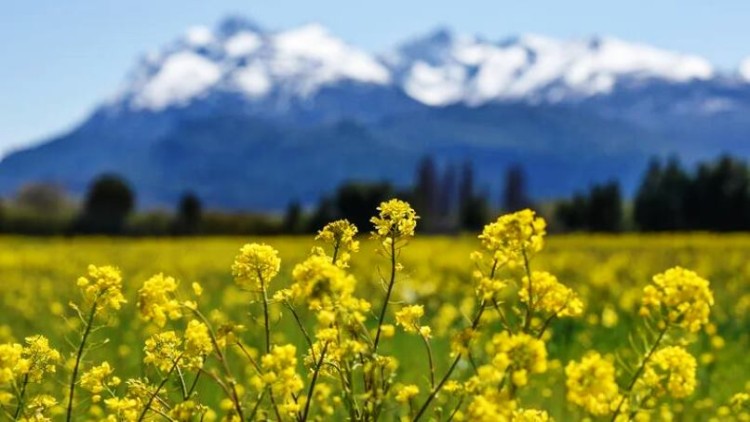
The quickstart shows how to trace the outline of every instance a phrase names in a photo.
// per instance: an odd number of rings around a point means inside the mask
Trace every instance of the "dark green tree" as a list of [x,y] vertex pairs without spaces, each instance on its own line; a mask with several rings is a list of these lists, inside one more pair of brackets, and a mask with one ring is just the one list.
[[303,220],[302,209],[301,204],[297,201],[292,201],[287,207],[282,225],[282,229],[283,233],[290,234],[297,234],[302,230],[303,226]]
[[503,212],[507,213],[514,212],[531,207],[531,202],[528,195],[527,190],[525,173],[520,165],[512,165],[507,169],[505,177],[503,194],[501,200]]
[[193,193],[190,192],[183,195],[178,205],[176,223],[176,230],[178,234],[194,234],[199,232],[203,213],[203,208],[200,199]]
[[613,181],[602,185],[596,185],[591,188],[587,204],[587,226],[589,230],[597,232],[616,232],[622,230],[622,221],[623,217],[622,206],[622,200],[619,186],[617,182]]
[[124,231],[126,219],[135,208],[135,196],[127,182],[117,175],[111,174],[106,174],[96,178],[88,190],[84,203],[83,211],[75,225],[76,231],[86,233],[119,234]]
[[685,207],[685,212],[690,228],[701,230],[726,231],[746,230],[750,229],[750,182],[746,163],[728,156],[724,156],[713,163],[706,163],[700,164],[694,178],[687,191]]
[[686,212],[686,195],[691,183],[690,177],[684,170],[676,157],[671,157],[664,168],[656,158],[651,162],[636,194],[634,202],[634,221],[641,230],[648,231],[669,231],[680,230],[688,228],[688,224]]

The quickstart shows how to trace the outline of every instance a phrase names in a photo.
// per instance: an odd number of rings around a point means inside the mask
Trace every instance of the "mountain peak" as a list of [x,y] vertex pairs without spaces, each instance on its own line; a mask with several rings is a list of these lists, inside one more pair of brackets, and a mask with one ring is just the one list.
[[248,32],[261,33],[265,31],[261,26],[251,19],[238,15],[229,15],[220,21],[216,28],[217,28],[217,33],[224,38],[228,38],[241,32]]
[[[228,93],[245,101],[286,108],[294,101],[307,101],[322,89],[348,82],[393,88],[426,105],[439,106],[461,103],[474,106],[494,102],[550,103],[575,101],[612,92],[620,85],[647,80],[658,80],[670,83],[685,83],[695,80],[705,80],[716,76],[713,67],[702,58],[604,36],[567,40],[532,34],[525,34],[496,42],[473,36],[458,34],[443,26],[409,40],[387,54],[376,56],[355,47],[334,35],[324,25],[312,23],[280,31],[265,31],[253,21],[239,16],[230,16],[218,23],[214,30],[202,26],[189,29],[179,42],[170,45],[141,66],[122,97],[133,107],[155,110],[189,104],[195,100]],[[750,64],[739,73],[750,79]]]

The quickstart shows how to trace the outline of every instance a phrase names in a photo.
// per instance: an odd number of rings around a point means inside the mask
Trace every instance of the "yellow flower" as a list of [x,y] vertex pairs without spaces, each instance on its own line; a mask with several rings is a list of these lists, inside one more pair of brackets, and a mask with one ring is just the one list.
[[236,282],[241,288],[251,290],[256,290],[260,291],[265,289],[270,281],[278,274],[281,261],[276,250],[269,245],[253,243],[244,245],[235,259],[232,270]]
[[331,307],[335,304],[340,304],[342,299],[350,297],[354,290],[356,282],[353,276],[348,274],[341,268],[331,263],[330,259],[324,256],[312,255],[293,269],[292,276],[295,283],[290,287],[291,297],[306,301],[310,309],[317,310]]
[[359,250],[359,242],[354,239],[358,231],[357,227],[345,219],[335,221],[328,224],[322,229],[318,233],[315,239],[332,244],[334,248],[334,260],[338,265],[346,266],[350,258],[350,254]]
[[205,406],[192,400],[187,400],[174,406],[169,412],[169,416],[174,420],[180,422],[191,422],[195,420],[202,420],[204,415],[210,410]]
[[190,369],[197,369],[201,367],[205,359],[213,350],[213,346],[208,327],[202,322],[195,320],[191,320],[186,328],[184,336],[184,347],[183,364]]
[[503,280],[499,280],[485,276],[479,271],[475,271],[474,276],[476,280],[476,291],[478,296],[483,300],[491,300],[499,294],[508,286],[508,282]]
[[15,375],[18,369],[17,368],[23,352],[23,347],[19,344],[2,344],[0,347],[0,386],[11,383],[15,379]]
[[27,337],[25,340],[27,345],[23,349],[21,357],[17,364],[16,369],[19,376],[28,376],[29,382],[41,382],[46,373],[56,373],[56,363],[58,363],[61,357],[60,353],[57,350],[50,348],[48,339],[44,336],[38,335],[39,336]]
[[169,372],[174,366],[180,358],[181,354],[180,348],[182,341],[173,330],[161,333],[155,334],[146,341],[144,350],[145,354],[144,361],[145,364],[152,364],[158,368],[161,372]]
[[421,305],[411,305],[403,307],[400,311],[396,312],[395,317],[397,325],[401,326],[406,332],[415,333],[419,330],[419,320],[424,314],[424,307]]
[[417,222],[418,217],[415,212],[407,202],[396,199],[392,199],[381,203],[377,210],[379,211],[379,215],[370,219],[375,227],[374,237],[382,240],[389,239],[394,242],[401,239],[407,239],[413,237]]
[[412,384],[408,385],[399,386],[396,390],[395,398],[397,402],[402,403],[406,403],[419,394],[419,388],[415,385]]
[[729,402],[732,408],[735,412],[739,412],[743,410],[750,402],[750,394],[746,393],[736,393],[731,397]]
[[518,292],[521,302],[529,304],[529,292],[531,289],[531,305],[533,310],[545,312],[552,315],[563,316],[577,316],[583,313],[583,303],[575,292],[566,286],[560,283],[554,275],[546,272],[533,271],[530,281],[528,276],[523,277],[522,283]]
[[38,395],[30,399],[27,408],[31,413],[30,417],[25,418],[25,420],[34,421],[50,421],[52,420],[45,415],[49,410],[55,407],[58,403],[56,399],[50,395],[42,394],[43,395]]
[[501,216],[494,222],[486,225],[479,237],[483,248],[492,254],[499,265],[506,264],[513,266],[524,265],[524,256],[528,259],[543,248],[546,231],[546,223],[544,219],[535,215],[534,211],[526,209],[514,213]]
[[621,397],[615,377],[616,373],[613,363],[596,352],[589,352],[580,362],[572,361],[565,367],[567,394],[567,400],[583,408],[588,412],[597,416],[603,416],[612,412],[612,404],[618,405]]
[[162,274],[158,274],[145,281],[138,293],[138,300],[137,304],[141,317],[147,321],[153,321],[158,327],[164,327],[167,319],[175,320],[182,317],[182,311],[180,302],[176,299],[174,295],[178,285],[177,281],[171,277],[166,277]]
[[481,394],[473,395],[467,407],[467,420],[479,422],[508,422],[512,421],[514,411],[516,407],[516,403],[505,394],[496,390],[492,390]]
[[514,412],[513,415],[513,422],[547,422],[553,420],[546,411],[533,409],[522,409]]
[[264,355],[261,359],[261,368],[263,372],[260,381],[263,385],[270,386],[273,392],[277,397],[281,398],[287,412],[293,413],[295,409],[293,405],[294,401],[294,397],[303,387],[303,383],[296,371],[297,364],[296,347],[292,345],[281,345],[279,346],[274,346],[269,354]]
[[675,267],[653,277],[653,284],[646,286],[643,291],[641,314],[649,315],[653,312],[661,313],[669,323],[676,324],[692,332],[698,332],[703,325],[707,324],[711,306],[715,303],[708,281],[700,277],[694,272],[679,267]]
[[142,406],[140,400],[131,397],[123,398],[119,398],[118,397],[106,399],[104,402],[107,408],[111,412],[111,416],[106,420],[111,421],[133,421],[137,420],[140,414]]
[[88,268],[88,273],[87,277],[80,277],[77,282],[82,291],[86,304],[97,307],[95,311],[97,315],[102,313],[109,309],[114,310],[119,310],[122,304],[127,302],[122,293],[122,280],[120,272],[117,268],[110,266],[106,266],[98,267],[91,264]]
[[90,392],[94,395],[93,400],[95,402],[99,402],[101,398],[100,393],[108,386],[117,386],[121,381],[116,377],[110,378],[114,372],[109,363],[105,361],[101,365],[92,367],[91,369],[83,374],[80,381],[81,388]]
[[668,346],[655,352],[647,363],[642,376],[639,380],[638,387],[651,390],[657,397],[668,393],[674,398],[685,398],[693,393],[697,384],[696,377],[697,362],[693,356],[683,348],[679,346]]
[[526,385],[529,373],[542,373],[546,372],[548,366],[547,359],[547,353],[545,345],[543,341],[525,333],[511,334],[504,330],[503,332],[494,336],[487,347],[489,356],[492,356],[492,365],[503,371],[507,369],[510,370],[511,379],[514,384],[520,387]]

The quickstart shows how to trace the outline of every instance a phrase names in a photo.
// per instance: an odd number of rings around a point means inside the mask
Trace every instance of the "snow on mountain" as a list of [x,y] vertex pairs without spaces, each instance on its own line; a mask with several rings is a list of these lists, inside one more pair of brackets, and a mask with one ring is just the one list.
[[324,87],[345,81],[367,84],[384,85],[390,83],[390,71],[374,57],[334,37],[323,26],[312,24],[285,31],[267,32],[253,24],[235,18],[221,23],[216,30],[200,27],[191,28],[179,40],[160,52],[145,58],[134,72],[119,98],[133,108],[157,111],[173,106],[181,106],[210,93],[217,92],[240,94],[251,100],[260,98],[274,93],[283,98],[307,98]]
[[628,43],[615,38],[593,38],[585,40],[562,41],[536,35],[527,35],[501,42],[490,42],[477,37],[457,36],[445,30],[439,30],[431,34],[404,44],[394,52],[384,56],[384,60],[391,65],[405,91],[414,98],[426,104],[438,106],[460,102],[476,105],[492,101],[514,100],[547,101],[553,102],[609,93],[621,80],[659,79],[670,82],[710,79],[715,73],[710,63],[700,57],[675,53],[640,44]]
[[750,57],[746,57],[740,64],[738,70],[739,76],[746,82],[750,82]]
[[[455,35],[444,28],[403,44],[388,54],[375,56],[346,43],[317,23],[281,31],[268,31],[251,22],[238,18],[229,18],[214,28],[192,27],[178,40],[159,52],[146,57],[133,73],[117,102],[135,109],[158,110],[186,105],[192,101],[216,93],[238,94],[249,101],[273,100],[278,104],[311,98],[323,88],[349,83],[396,88],[415,100],[429,106],[460,104],[475,106],[493,102],[521,101],[529,103],[553,103],[578,100],[610,93],[622,84],[651,80],[676,84],[713,78],[718,74],[707,61],[697,56],[677,53],[608,37],[573,40],[559,40],[537,35],[526,35],[496,43],[478,37]],[[750,59],[740,69],[741,76],[750,82]]]

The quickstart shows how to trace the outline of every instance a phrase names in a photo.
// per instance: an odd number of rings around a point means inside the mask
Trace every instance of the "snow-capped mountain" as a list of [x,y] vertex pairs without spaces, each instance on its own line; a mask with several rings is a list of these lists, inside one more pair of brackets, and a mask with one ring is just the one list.
[[675,153],[688,162],[725,152],[750,156],[750,57],[735,70],[719,71],[703,58],[607,37],[565,41],[531,34],[495,41],[440,29],[410,40],[380,55],[354,47],[317,24],[272,31],[245,19],[233,17],[212,28],[192,27],[172,42],[141,59],[128,74],[121,89],[75,129],[38,146],[9,155],[0,162],[0,195],[8,195],[30,181],[53,181],[80,195],[94,177],[104,172],[120,173],[133,184],[143,205],[171,204],[186,190],[194,191],[212,207],[278,209],[294,199],[310,203],[346,180],[389,180],[399,184],[409,183],[416,161],[432,154],[442,165],[470,160],[476,167],[478,184],[497,190],[505,166],[520,162],[529,169],[531,195],[548,197],[568,194],[591,183],[613,178],[622,181],[625,192],[632,192],[649,157]]
[[443,29],[407,43],[385,57],[401,86],[412,98],[429,105],[444,105],[462,102],[473,106],[495,101],[559,102],[610,93],[620,83],[653,79],[676,83],[710,79],[716,74],[710,63],[700,57],[675,53],[644,45],[629,43],[615,38],[597,37],[583,40],[563,41],[536,35],[526,35],[499,42],[493,42],[470,36],[457,36]]
[[[355,84],[397,88],[416,101],[429,106],[442,106],[460,103],[475,106],[493,102],[522,101],[533,103],[578,100],[611,93],[616,87],[628,83],[656,80],[673,84],[712,79],[718,74],[709,62],[697,56],[672,52],[608,37],[596,37],[580,40],[559,40],[537,35],[527,35],[496,42],[472,36],[456,35],[448,30],[441,29],[407,42],[388,53],[376,56],[348,44],[317,23],[281,31],[268,31],[249,21],[234,18],[224,22],[213,30],[206,27],[191,28],[179,39],[161,51],[147,56],[137,67],[117,100],[125,103],[132,109],[160,110],[171,107],[179,107],[213,94],[237,95],[249,102],[262,102],[282,107],[290,102],[308,100],[323,89],[343,84]],[[746,64],[739,72],[743,75],[750,73]]]
[[204,27],[192,27],[178,40],[164,50],[146,57],[134,71],[123,92],[116,101],[124,102],[132,109],[157,111],[172,107],[180,107],[213,94],[238,95],[251,102],[272,99],[280,102],[311,98],[323,88],[343,83],[386,85],[391,82],[389,70],[379,60],[331,35],[327,29],[315,23],[284,31],[270,32],[249,21],[233,18],[222,23],[214,30]]

